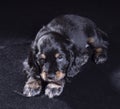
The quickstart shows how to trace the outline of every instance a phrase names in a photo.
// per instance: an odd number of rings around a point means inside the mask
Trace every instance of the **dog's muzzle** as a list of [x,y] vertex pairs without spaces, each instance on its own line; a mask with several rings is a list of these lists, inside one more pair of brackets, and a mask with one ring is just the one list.
[[43,72],[40,74],[41,78],[45,81],[58,81],[64,78],[65,77],[65,73],[61,72],[62,71],[58,71],[55,73],[51,73],[51,74],[44,72]]

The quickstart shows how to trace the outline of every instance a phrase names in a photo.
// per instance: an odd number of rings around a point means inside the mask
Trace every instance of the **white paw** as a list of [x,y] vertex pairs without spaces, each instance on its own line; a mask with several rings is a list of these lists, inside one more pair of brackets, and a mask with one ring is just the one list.
[[45,91],[45,95],[49,97],[49,98],[53,98],[54,96],[58,96],[62,93],[63,89],[63,86],[53,83],[49,83],[46,88]]
[[106,62],[107,58],[107,56],[103,54],[100,55],[95,57],[95,59],[94,59],[96,64],[101,64],[105,62]]
[[27,82],[24,87],[23,92],[23,93],[26,97],[30,97],[40,94],[42,88],[40,82],[41,81],[34,81],[36,80],[28,82]]

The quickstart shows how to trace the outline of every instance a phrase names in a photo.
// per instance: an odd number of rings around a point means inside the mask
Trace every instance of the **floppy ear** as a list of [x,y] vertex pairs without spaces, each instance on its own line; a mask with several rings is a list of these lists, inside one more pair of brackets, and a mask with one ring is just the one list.
[[30,66],[31,67],[36,67],[36,59],[34,51],[31,49],[30,50],[28,58],[28,63]]
[[34,67],[36,63],[36,55],[35,57],[36,53],[36,49],[37,50],[35,45],[33,41],[32,43],[29,51],[28,58],[28,63],[30,67]]
[[69,77],[73,77],[78,73],[80,72],[81,62],[80,53],[81,52],[77,50],[76,47],[72,46],[72,48],[69,48],[69,65],[67,73],[68,78]]
[[[28,58],[24,61],[23,66],[24,64],[24,70],[27,74],[32,75],[33,73],[37,73],[35,74],[40,73],[40,69],[38,65],[36,56],[37,50],[37,48],[32,46],[34,45],[32,43],[31,48],[29,52]],[[27,66],[26,67],[26,65],[27,65]]]
[[69,65],[67,73],[68,78],[69,77],[73,77],[79,73],[80,71],[81,66],[82,66],[87,63],[87,62],[89,58],[89,56],[87,52],[85,53],[86,52],[81,52],[80,48],[77,48],[76,45],[75,47],[73,43],[72,46],[70,46],[68,50],[69,52]]

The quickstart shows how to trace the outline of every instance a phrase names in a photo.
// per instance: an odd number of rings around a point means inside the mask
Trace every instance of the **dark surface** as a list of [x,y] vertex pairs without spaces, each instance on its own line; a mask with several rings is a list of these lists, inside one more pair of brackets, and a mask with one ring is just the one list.
[[[99,1],[89,2],[91,1],[85,2],[67,2],[47,1],[43,3],[29,2],[17,2],[1,3],[0,10],[0,109],[120,109],[120,78],[120,47],[120,20],[119,22],[120,16],[119,12],[120,10],[119,3],[110,1],[108,2]],[[30,98],[24,97],[15,93],[15,91],[22,91],[26,79],[25,75],[22,71],[22,62],[26,57],[28,53],[30,44],[33,39],[34,39],[37,32],[41,27],[49,22],[53,18],[58,15],[64,14],[66,13],[77,14],[83,16],[89,17],[91,20],[95,21],[98,26],[106,32],[108,33],[110,42],[109,51],[109,56],[108,60],[105,64],[99,65],[95,65],[93,62],[89,61],[89,63],[85,65],[81,72],[68,83],[66,85],[64,91],[61,96],[53,99],[49,99],[43,95],[38,96]]]

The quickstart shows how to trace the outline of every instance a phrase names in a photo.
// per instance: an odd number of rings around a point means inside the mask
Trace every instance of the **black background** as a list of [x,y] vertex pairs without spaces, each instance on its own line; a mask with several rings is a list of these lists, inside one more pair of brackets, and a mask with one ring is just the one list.
[[[120,109],[120,78],[120,57],[119,59],[120,51],[120,10],[119,1],[107,1],[103,0],[99,1],[98,0],[94,1],[89,0],[87,1],[82,0],[76,1],[59,1],[53,0],[43,1],[39,0],[39,2],[23,1],[25,2],[19,1],[14,2],[9,0],[9,2],[5,1],[0,3],[0,109]],[[64,91],[61,96],[53,99],[49,99],[43,95],[31,98],[27,98],[22,96],[15,93],[15,91],[22,91],[22,89],[26,80],[25,74],[22,71],[22,63],[28,54],[29,48],[31,42],[35,37],[40,28],[45,25],[51,20],[55,17],[62,14],[75,14],[87,17],[94,21],[101,29],[108,33],[110,46],[109,44],[108,56],[109,56],[108,60],[105,64],[99,65],[95,65],[93,62],[89,61],[89,63],[85,65],[81,73],[80,73],[69,82],[65,87]]]

